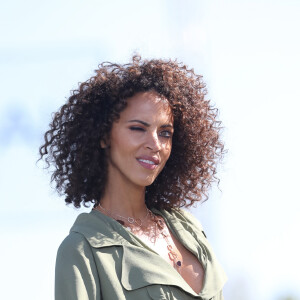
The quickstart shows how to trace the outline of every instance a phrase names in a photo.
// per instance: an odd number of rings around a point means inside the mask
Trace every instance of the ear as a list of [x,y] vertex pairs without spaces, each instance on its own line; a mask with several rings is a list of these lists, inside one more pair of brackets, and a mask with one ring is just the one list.
[[103,137],[100,141],[100,146],[102,149],[106,149],[110,147],[110,141],[108,137]]
[[100,147],[103,149],[107,148],[107,143],[103,140],[101,140],[100,143]]

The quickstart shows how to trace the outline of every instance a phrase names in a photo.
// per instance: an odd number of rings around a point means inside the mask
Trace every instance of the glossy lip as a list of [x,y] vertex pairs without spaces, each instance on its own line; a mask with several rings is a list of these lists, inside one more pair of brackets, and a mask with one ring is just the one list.
[[[160,160],[158,158],[150,156],[141,156],[137,158],[136,158],[139,164],[145,168],[148,169],[153,170],[157,167],[160,162]],[[155,164],[151,164],[141,161],[140,161],[140,159],[147,160],[152,162]]]

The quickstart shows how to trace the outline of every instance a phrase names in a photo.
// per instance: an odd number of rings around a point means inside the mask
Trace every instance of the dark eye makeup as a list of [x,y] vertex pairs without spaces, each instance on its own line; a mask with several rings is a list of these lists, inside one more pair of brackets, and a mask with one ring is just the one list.
[[130,130],[143,131],[145,131],[145,129],[141,127],[136,126],[132,126],[131,125]]
[[165,130],[161,132],[160,131],[160,136],[167,138],[171,138],[172,136],[172,132],[170,131]]
[[[171,138],[172,136],[172,132],[168,130],[164,130],[160,132],[159,135],[160,136],[164,138]],[[132,126],[128,128],[133,131],[139,131],[143,132],[147,130],[143,128],[138,126]]]

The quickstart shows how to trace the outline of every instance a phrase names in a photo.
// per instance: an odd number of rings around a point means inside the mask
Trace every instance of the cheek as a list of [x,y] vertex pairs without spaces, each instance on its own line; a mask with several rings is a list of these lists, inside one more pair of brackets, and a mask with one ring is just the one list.
[[124,145],[124,141],[118,136],[115,135],[111,137],[110,144],[110,158],[114,160],[118,160],[119,161],[123,156],[124,158],[125,150],[126,149],[127,149],[126,145]]
[[165,148],[166,154],[167,152],[169,156],[170,155],[172,148],[172,139],[168,141],[165,145]]
[[170,142],[165,145],[163,153],[164,153],[164,159],[167,161],[169,158],[171,153],[172,147],[172,143]]
[[111,158],[115,159],[120,162],[125,163],[131,163],[132,159],[135,155],[137,147],[135,142],[130,135],[120,132],[120,134],[115,134],[111,139],[111,150],[110,148],[111,154]]
[[127,136],[120,130],[116,132],[114,132],[111,136],[111,148],[114,148],[114,150],[119,151],[123,151],[123,150],[128,148],[128,144],[130,144],[130,142]]

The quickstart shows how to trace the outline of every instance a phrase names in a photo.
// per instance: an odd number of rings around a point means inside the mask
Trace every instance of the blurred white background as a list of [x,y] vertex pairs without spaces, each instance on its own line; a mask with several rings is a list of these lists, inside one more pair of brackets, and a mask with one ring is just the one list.
[[300,0],[248,0],[240,1],[196,0],[106,1],[96,0],[28,1],[12,0],[1,3],[0,18],[1,45],[0,52],[1,101],[0,106],[0,161],[1,209],[0,216],[1,246],[0,265],[1,299],[45,300],[53,299],[54,267],[57,247],[68,232],[77,215],[87,209],[76,210],[67,206],[49,185],[50,175],[35,164],[38,157],[38,148],[43,141],[42,135],[47,129],[52,113],[60,107],[78,83],[90,78],[98,64],[104,61],[127,63],[135,50],[145,58],[177,58],[204,76],[210,98],[220,110],[220,117],[225,128],[223,136],[228,153],[220,169],[220,190],[214,185],[209,200],[192,211],[199,217],[229,278],[224,290],[226,300],[300,300],[300,245],[299,241],[300,217],[299,177],[300,161],[299,124],[300,16]]

